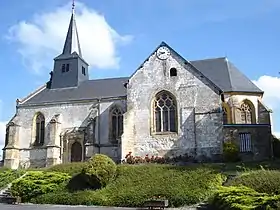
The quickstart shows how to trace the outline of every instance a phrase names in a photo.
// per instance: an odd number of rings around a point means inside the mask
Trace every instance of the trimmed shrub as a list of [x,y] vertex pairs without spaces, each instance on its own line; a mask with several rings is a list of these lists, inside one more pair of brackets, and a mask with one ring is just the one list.
[[218,210],[230,210],[263,209],[279,209],[280,207],[280,196],[271,196],[265,193],[259,193],[255,191],[252,189],[245,187],[221,187],[214,195],[214,196],[209,199],[209,203],[212,208]]
[[83,205],[121,206],[122,207],[141,207],[145,201],[154,197],[159,197],[168,199],[171,207],[176,207],[186,205],[195,204],[204,200],[211,196],[217,187],[222,185],[224,178],[222,175],[215,170],[205,167],[192,167],[151,164],[146,165],[119,165],[117,168],[117,175],[115,180],[102,189],[93,191],[94,190],[80,191],[74,193],[64,192],[45,194],[32,199],[32,202],[37,203],[60,204]]
[[30,199],[39,195],[44,194],[58,190],[62,188],[62,184],[66,181],[70,179],[69,175],[65,173],[53,172],[34,171],[32,172],[28,172],[28,174],[22,178],[13,182],[11,188],[12,195],[21,197],[22,201],[25,202],[29,201]]
[[87,162],[71,162],[73,163],[68,163],[55,165],[45,169],[45,171],[54,172],[68,173],[68,174],[72,176],[77,174],[81,173],[83,168],[85,167],[86,163]]
[[66,186],[69,191],[72,192],[73,192],[81,190],[87,190],[91,189],[94,190],[102,188],[100,180],[95,176],[89,177],[87,174],[81,173],[78,174],[74,175],[69,181]]
[[241,185],[249,187],[261,193],[276,194],[280,194],[280,171],[274,170],[258,170],[254,171],[250,171],[240,175],[233,179],[230,185],[236,186],[240,186]]
[[0,171],[0,189],[5,187],[10,183],[21,176],[25,173],[23,170],[13,170],[5,168],[1,168]]
[[82,173],[86,175],[85,178],[88,178],[87,181],[93,188],[96,188],[98,184],[102,187],[104,187],[111,181],[115,178],[117,168],[116,164],[112,159],[105,155],[101,154],[96,154],[87,162],[86,163]]
[[239,153],[238,146],[232,141],[228,141],[223,143],[223,153],[224,161],[229,162],[235,162],[239,161]]

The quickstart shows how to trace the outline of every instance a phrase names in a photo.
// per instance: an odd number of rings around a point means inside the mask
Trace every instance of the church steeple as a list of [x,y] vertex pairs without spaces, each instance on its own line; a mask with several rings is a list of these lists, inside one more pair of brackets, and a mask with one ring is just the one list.
[[77,27],[75,17],[75,4],[73,0],[72,7],[72,13],[70,21],[66,38],[62,54],[67,55],[67,54],[71,54],[74,52],[76,52],[81,58],[82,56],[81,49],[79,39]]
[[47,84],[47,88],[54,89],[60,88],[77,87],[82,82],[89,79],[88,70],[88,65],[86,61],[82,57],[81,48],[79,40],[77,27],[75,19],[75,5],[73,0],[72,8],[72,12],[70,21],[62,53],[54,59],[54,68],[51,74],[51,79]]

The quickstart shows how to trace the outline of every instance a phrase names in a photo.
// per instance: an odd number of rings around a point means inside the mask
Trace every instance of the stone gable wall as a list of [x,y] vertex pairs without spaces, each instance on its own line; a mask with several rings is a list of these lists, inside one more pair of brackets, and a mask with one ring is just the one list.
[[[131,78],[128,85],[127,106],[128,110],[131,116],[125,123],[125,127],[130,129],[134,128],[133,134],[122,140],[130,145],[134,145],[134,155],[138,155],[143,156],[147,154],[154,155],[178,156],[186,153],[194,155],[195,151],[199,155],[210,155],[210,152],[219,153],[221,148],[222,132],[222,116],[220,112],[220,95],[212,89],[211,84],[206,79],[195,73],[194,69],[190,65],[184,66],[179,58],[174,55],[168,58],[165,64],[160,61],[154,53]],[[168,135],[156,135],[151,132],[152,121],[151,123],[152,116],[151,107],[155,94],[162,90],[166,90],[175,96],[177,101],[178,121],[178,134]],[[177,68],[177,77],[172,77],[169,76],[169,68]]]

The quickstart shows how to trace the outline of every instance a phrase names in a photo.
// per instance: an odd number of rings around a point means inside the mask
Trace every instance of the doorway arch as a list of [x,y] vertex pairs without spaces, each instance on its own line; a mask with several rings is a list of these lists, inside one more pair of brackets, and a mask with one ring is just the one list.
[[81,162],[82,160],[82,145],[78,142],[76,141],[72,144],[71,149],[71,162]]

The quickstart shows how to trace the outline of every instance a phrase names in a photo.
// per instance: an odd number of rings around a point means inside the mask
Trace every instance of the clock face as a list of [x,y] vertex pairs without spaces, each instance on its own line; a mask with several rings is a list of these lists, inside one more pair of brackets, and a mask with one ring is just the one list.
[[163,60],[167,59],[170,55],[170,51],[167,47],[163,46],[159,48],[158,49],[156,53],[158,58],[162,60]]

